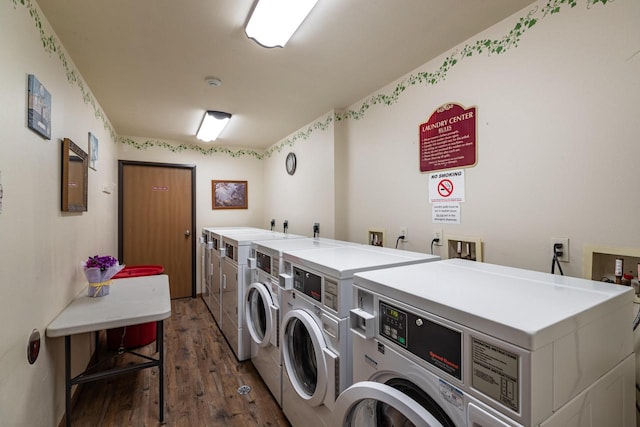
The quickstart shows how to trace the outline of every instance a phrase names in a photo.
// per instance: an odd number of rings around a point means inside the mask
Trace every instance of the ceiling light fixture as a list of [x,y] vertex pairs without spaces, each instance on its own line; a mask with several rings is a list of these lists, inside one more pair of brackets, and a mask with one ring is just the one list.
[[206,111],[197,133],[197,138],[203,141],[208,142],[216,140],[225,127],[231,117],[231,114],[218,111]]
[[283,47],[287,42],[316,4],[318,0],[258,0],[247,25],[245,31],[248,37],[253,39],[261,45],[265,47],[274,47],[278,46]]

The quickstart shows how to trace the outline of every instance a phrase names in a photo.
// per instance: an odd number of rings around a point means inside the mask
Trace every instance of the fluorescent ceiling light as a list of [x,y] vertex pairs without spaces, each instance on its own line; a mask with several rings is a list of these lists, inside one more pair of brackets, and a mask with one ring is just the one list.
[[227,124],[231,117],[231,114],[217,111],[207,111],[204,116],[197,133],[197,138],[203,141],[208,142],[215,141]]
[[260,44],[266,47],[284,46],[316,4],[318,0],[259,0],[253,12],[245,29],[247,36],[253,39]]

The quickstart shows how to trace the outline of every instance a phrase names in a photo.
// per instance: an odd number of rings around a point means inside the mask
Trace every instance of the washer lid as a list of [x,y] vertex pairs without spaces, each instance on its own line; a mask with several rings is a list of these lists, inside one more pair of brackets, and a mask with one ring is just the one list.
[[630,313],[633,300],[633,290],[628,287],[587,280],[456,259],[432,263],[427,263],[359,273],[354,276],[354,284],[455,322],[483,332],[529,350],[535,350],[609,313],[619,310],[624,306],[629,307]]
[[295,238],[297,239],[263,240],[254,242],[253,247],[257,250],[265,252],[268,251],[272,253],[280,255],[285,251],[309,249],[316,249],[352,245],[357,245],[357,244],[328,239],[310,238]]
[[232,231],[227,233],[222,233],[222,238],[225,243],[234,243],[239,246],[246,246],[250,245],[254,242],[264,240],[266,241],[270,240],[295,239],[305,238],[302,236],[265,230],[265,231],[257,231],[252,232],[242,231],[237,233]]
[[340,246],[329,248],[310,250],[301,250],[285,252],[282,258],[302,266],[307,266],[334,278],[341,279],[352,278],[356,272],[410,264],[421,263],[438,260],[439,257],[427,254],[397,250],[373,250],[363,245],[355,246]]

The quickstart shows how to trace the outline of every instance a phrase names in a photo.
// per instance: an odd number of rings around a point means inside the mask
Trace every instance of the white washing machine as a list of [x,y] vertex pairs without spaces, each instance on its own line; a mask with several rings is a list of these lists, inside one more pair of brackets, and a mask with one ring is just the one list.
[[252,232],[236,231],[230,230],[221,233],[222,244],[224,256],[221,261],[221,291],[220,298],[222,323],[220,328],[236,357],[240,362],[249,359],[251,355],[250,337],[246,325],[244,310],[246,289],[251,283],[251,270],[247,267],[252,243],[259,241],[298,239],[305,237],[272,231]]
[[548,427],[585,426],[635,426],[635,366],[631,326],[633,291],[627,287],[456,259],[426,264],[359,273],[354,278],[354,308],[351,312],[354,384],[343,392],[335,405],[333,426],[401,425],[475,427],[540,426]]
[[286,290],[282,295],[283,318],[281,324],[281,344],[283,364],[283,381],[282,404],[283,412],[293,426],[331,426],[331,414],[336,398],[342,390],[351,384],[351,350],[349,328],[349,312],[352,307],[352,282],[354,273],[400,265],[430,262],[438,260],[437,256],[398,250],[373,251],[365,245],[358,245],[312,250],[284,252],[284,269],[280,276],[281,286]]
[[246,324],[251,340],[251,361],[277,402],[281,407],[282,397],[282,361],[280,345],[281,297],[282,290],[279,283],[279,274],[283,267],[283,253],[298,250],[305,250],[350,245],[354,243],[322,238],[305,238],[254,242],[248,264],[252,274],[252,282],[247,288],[245,298],[245,310]]
[[221,286],[221,260],[224,255],[221,251],[221,237],[219,233],[233,231],[267,231],[251,227],[239,226],[229,226],[217,227],[213,226],[211,227],[203,227],[201,241],[203,245],[203,266],[202,297],[219,328],[221,328],[221,306],[220,302]]

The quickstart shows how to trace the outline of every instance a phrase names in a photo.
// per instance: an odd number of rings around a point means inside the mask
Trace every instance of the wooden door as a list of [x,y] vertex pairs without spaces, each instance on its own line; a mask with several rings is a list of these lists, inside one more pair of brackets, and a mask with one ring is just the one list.
[[162,265],[169,276],[171,298],[195,297],[195,239],[194,234],[195,216],[194,212],[195,166],[159,164],[119,161],[119,168],[119,259],[128,266],[145,265]]

